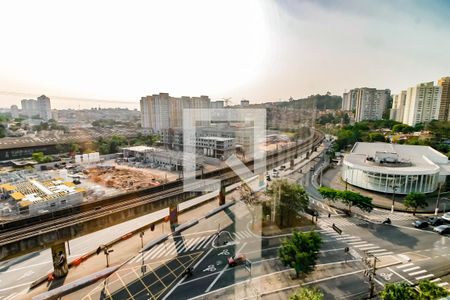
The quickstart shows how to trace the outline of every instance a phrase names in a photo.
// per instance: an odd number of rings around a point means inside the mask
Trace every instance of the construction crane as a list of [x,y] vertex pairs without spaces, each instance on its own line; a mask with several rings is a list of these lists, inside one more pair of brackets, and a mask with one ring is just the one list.
[[231,103],[230,99],[231,101],[232,97],[231,97],[227,98],[222,98],[223,102],[224,100],[225,106],[229,106],[229,103]]

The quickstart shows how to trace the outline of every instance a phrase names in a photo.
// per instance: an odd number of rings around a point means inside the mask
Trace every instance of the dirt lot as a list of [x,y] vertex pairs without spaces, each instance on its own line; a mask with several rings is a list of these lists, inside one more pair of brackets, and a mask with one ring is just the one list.
[[89,168],[84,171],[91,181],[106,187],[113,188],[121,190],[130,191],[158,185],[166,181],[173,180],[173,176],[162,176],[161,171],[154,172],[154,170],[142,169],[137,169],[125,166],[99,166],[95,167]]

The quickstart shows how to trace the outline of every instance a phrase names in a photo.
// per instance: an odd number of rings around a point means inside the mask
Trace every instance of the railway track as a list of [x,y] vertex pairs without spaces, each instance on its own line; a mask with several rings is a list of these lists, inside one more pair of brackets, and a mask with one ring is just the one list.
[[[129,194],[125,194],[110,198],[84,204],[77,207],[63,210],[51,215],[27,218],[12,222],[3,224],[3,228],[0,232],[0,246],[15,242],[44,233],[75,225],[84,222],[99,218],[118,212],[161,200],[170,197],[184,193],[182,180],[177,180],[167,184]],[[295,154],[301,154],[309,150],[318,146],[323,140],[323,134],[315,131],[314,135],[300,144],[283,149],[280,151],[268,153],[266,159],[266,165],[271,167],[276,166],[280,162],[288,159]],[[229,168],[224,168],[202,174],[204,179],[210,179],[217,178],[223,180],[235,179],[239,181],[238,176]],[[245,164],[251,168],[253,163],[251,160]]]

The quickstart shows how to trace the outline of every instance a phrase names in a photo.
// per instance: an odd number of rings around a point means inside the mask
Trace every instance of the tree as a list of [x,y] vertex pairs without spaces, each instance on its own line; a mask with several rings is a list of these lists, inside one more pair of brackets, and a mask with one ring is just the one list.
[[416,214],[417,208],[423,208],[427,207],[428,203],[427,203],[425,194],[421,193],[414,192],[410,192],[404,199],[404,200],[403,204],[408,208],[412,208],[413,210],[413,215],[415,215]]
[[347,205],[349,211],[351,211],[351,207],[355,206],[366,212],[371,212],[373,209],[372,198],[368,197],[352,191],[347,190],[345,191],[336,190],[328,187],[320,187],[318,191],[323,197],[332,201],[340,200],[343,204]]
[[337,190],[324,186],[323,186],[318,189],[318,190],[321,195],[321,196],[334,202],[335,201],[337,200],[338,192]]
[[414,289],[412,286],[404,282],[399,282],[385,285],[384,290],[380,292],[381,299],[386,300],[433,300],[448,296],[450,293],[444,288],[439,286],[435,283],[428,280],[420,280],[417,285],[418,289]]
[[303,287],[298,289],[295,293],[290,296],[289,300],[322,300],[324,299],[324,295],[322,291],[315,287],[314,288],[304,287]]
[[284,265],[294,268],[297,279],[300,274],[306,275],[314,269],[318,255],[318,252],[322,243],[321,236],[317,233],[312,231],[303,233],[303,232],[294,231],[292,237],[283,240],[279,251],[279,258]]
[[[279,218],[279,223],[281,227],[286,226],[291,226],[292,222],[300,211],[305,211],[309,204],[309,199],[308,195],[304,189],[299,185],[295,183],[289,183],[286,179],[273,181],[267,192],[272,198],[274,202],[278,204],[277,208],[279,211],[278,215],[280,219]],[[274,201],[278,200],[278,202]]]
[[428,300],[439,299],[447,296],[450,295],[450,294],[447,290],[442,287],[439,286],[435,283],[428,280],[420,280],[418,284],[418,293],[419,299]]
[[52,161],[52,158],[49,156],[45,156],[43,152],[35,152],[33,153],[32,154],[32,159],[36,161],[38,163],[47,163]]
[[368,133],[368,138],[369,142],[385,142],[385,138],[383,134],[378,132]]
[[389,283],[385,285],[384,290],[380,292],[380,295],[381,299],[386,300],[411,300],[418,299],[414,289],[411,286],[404,282],[398,282],[396,283]]

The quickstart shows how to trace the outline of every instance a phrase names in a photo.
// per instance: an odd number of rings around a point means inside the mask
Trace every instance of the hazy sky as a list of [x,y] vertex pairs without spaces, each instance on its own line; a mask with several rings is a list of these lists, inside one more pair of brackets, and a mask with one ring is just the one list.
[[[330,92],[340,95],[346,89],[362,86],[390,88],[394,93],[420,82],[437,80],[441,76],[450,76],[450,1],[360,1],[258,1],[254,0],[156,1],[35,1],[6,0],[0,2],[0,94],[1,108],[17,103],[26,96],[18,95],[5,96],[5,92],[28,93],[27,99],[41,94],[118,101],[117,107],[130,102],[136,107],[141,96],[165,91],[175,96],[208,95],[214,100],[229,96],[236,103],[245,98],[255,102],[304,97],[312,94]],[[109,103],[51,97],[53,107],[70,107],[113,106]]]

